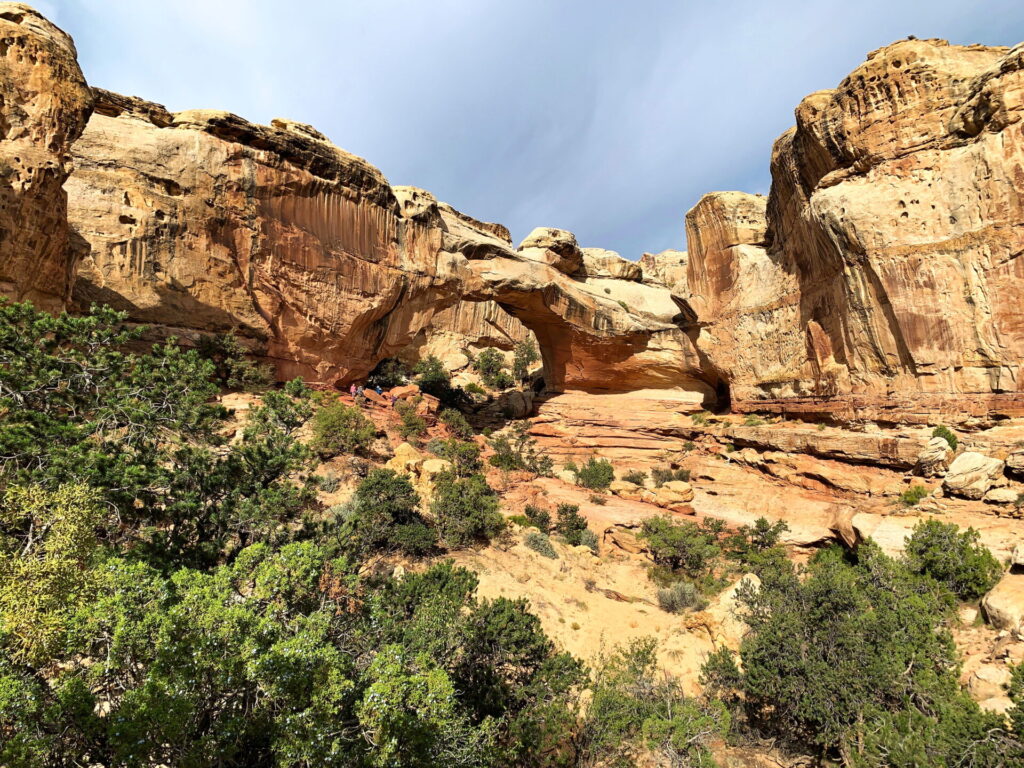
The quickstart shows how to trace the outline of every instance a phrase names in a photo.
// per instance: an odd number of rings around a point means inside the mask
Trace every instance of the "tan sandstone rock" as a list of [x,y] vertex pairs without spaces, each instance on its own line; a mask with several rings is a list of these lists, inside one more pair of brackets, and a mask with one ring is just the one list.
[[947,440],[941,437],[932,437],[919,455],[915,469],[916,473],[926,477],[935,477],[945,473],[953,456],[953,451]]
[[581,270],[584,262],[583,253],[578,245],[574,234],[565,230],[542,227],[534,229],[519,245],[518,250],[523,258],[548,264],[566,275],[571,275]]
[[981,606],[988,621],[994,628],[1015,631],[1019,629],[1024,618],[1024,574],[1016,573],[1007,573],[995,587],[984,596],[981,602]]
[[969,499],[982,499],[1003,472],[1003,461],[975,452],[968,451],[957,456],[950,465],[943,482],[943,490],[947,493]]
[[71,38],[30,7],[21,3],[1,2],[0,7],[0,209],[0,295],[15,300],[30,300],[41,308],[52,311],[62,310],[70,297],[79,249],[70,237],[66,216],[66,195],[62,187],[70,170],[69,149],[84,129],[92,104],[92,95],[78,65],[76,51]]

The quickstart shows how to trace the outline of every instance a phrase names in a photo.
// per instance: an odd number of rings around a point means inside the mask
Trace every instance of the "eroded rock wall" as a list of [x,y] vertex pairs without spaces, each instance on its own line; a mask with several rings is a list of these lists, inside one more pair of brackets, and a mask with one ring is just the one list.
[[74,281],[76,254],[69,241],[66,211],[66,195],[62,188],[69,171],[69,149],[86,125],[93,98],[77,62],[75,47],[71,38],[27,5],[4,2],[0,4],[0,295],[15,300],[30,300],[47,311],[64,309]]
[[1024,46],[1009,49],[951,45],[939,40],[905,40],[876,51],[834,90],[810,94],[796,109],[796,126],[777,140],[772,157],[773,183],[768,205],[767,251],[773,260],[795,277],[798,288],[798,321],[805,330],[812,376],[762,387],[765,397],[793,394],[861,397],[866,415],[892,397],[918,396],[940,403],[937,410],[956,417],[960,400],[990,402],[995,409],[1013,413],[1022,410],[1019,399],[1004,396],[1021,391],[1024,355],[1024,199],[1020,192],[1024,178]]

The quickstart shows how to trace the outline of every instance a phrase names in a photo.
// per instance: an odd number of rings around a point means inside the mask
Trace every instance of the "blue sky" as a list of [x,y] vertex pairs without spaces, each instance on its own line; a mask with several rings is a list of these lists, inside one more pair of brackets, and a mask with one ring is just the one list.
[[392,183],[420,186],[475,217],[505,223],[517,241],[536,225],[574,230],[582,245],[610,248],[633,260],[646,251],[685,247],[683,216],[705,191],[732,189],[768,193],[771,142],[793,122],[793,109],[807,92],[833,87],[872,50],[908,35],[948,38],[951,42],[1011,45],[1024,40],[1024,2],[1009,0],[693,2],[682,0],[202,0],[42,0],[35,5],[75,38],[83,71],[92,85],[161,102],[171,109],[212,108],[228,110],[260,123],[279,116],[313,124],[339,145],[379,166]]

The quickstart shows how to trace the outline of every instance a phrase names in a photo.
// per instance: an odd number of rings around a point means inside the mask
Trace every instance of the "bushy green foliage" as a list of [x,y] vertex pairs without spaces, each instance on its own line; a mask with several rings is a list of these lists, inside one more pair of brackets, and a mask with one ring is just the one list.
[[451,462],[453,470],[458,477],[465,477],[477,473],[481,470],[480,448],[476,443],[449,438],[451,439],[436,439],[429,442],[427,448],[440,458],[447,460]]
[[371,472],[326,526],[298,525],[305,512],[319,512],[308,489],[290,478],[307,475],[311,456],[293,434],[310,415],[309,393],[299,382],[265,394],[262,403],[248,411],[233,442],[222,438],[224,411],[214,404],[213,364],[170,343],[143,353],[126,351],[136,332],[120,329],[123,317],[104,309],[82,318],[43,316],[23,305],[0,307],[0,438],[8,452],[0,473],[4,494],[0,507],[0,765],[39,768],[77,765],[276,766],[280,768],[398,766],[542,766],[568,755],[584,675],[580,663],[555,649],[523,601],[475,599],[476,577],[447,563],[396,579],[382,578],[357,560],[364,553],[401,550],[421,555],[435,548],[437,534],[416,515],[417,497],[408,479],[382,469]]
[[357,554],[380,551],[402,551],[407,543],[415,542],[418,549],[421,542],[429,538],[431,534],[411,529],[427,527],[417,510],[420,499],[408,476],[389,469],[374,469],[359,483],[342,523],[340,534],[343,547]]
[[506,433],[500,434],[490,440],[490,447],[496,452],[488,459],[491,465],[504,470],[525,470],[544,476],[550,475],[553,469],[553,462],[550,456],[540,453],[535,440],[528,434],[529,422],[518,422]]
[[503,390],[511,388],[516,385],[516,380],[506,371],[500,371],[486,382],[494,389]]
[[577,485],[594,490],[606,490],[615,478],[613,465],[607,460],[591,456],[584,464],[580,465],[576,471]]
[[312,431],[313,435],[310,446],[317,454],[324,458],[332,457],[342,453],[366,453],[376,436],[376,427],[357,407],[349,406],[339,401],[335,401],[317,410],[312,419]]
[[480,352],[473,362],[473,367],[480,375],[483,382],[493,388],[504,388],[499,386],[499,379],[507,379],[508,375],[505,370],[506,365],[504,355],[495,348],[486,348]]
[[913,485],[903,492],[899,498],[899,503],[903,506],[908,508],[915,506],[928,496],[929,492],[927,488],[921,485]]
[[757,426],[761,426],[765,424],[765,420],[756,414],[751,413],[746,415],[744,419],[744,425],[750,427]]
[[463,414],[459,411],[451,408],[447,408],[442,410],[439,415],[439,421],[447,426],[455,437],[466,439],[471,438],[474,433],[471,426]]
[[656,564],[674,571],[679,571],[693,578],[698,578],[708,573],[720,551],[716,533],[706,526],[690,521],[675,522],[671,517],[665,515],[644,519],[639,535],[646,543]]
[[638,470],[630,470],[622,475],[621,478],[623,481],[632,483],[641,486],[643,486],[647,479],[647,474]]
[[759,517],[752,526],[742,525],[737,533],[727,538],[725,542],[725,548],[728,556],[739,561],[759,575],[763,569],[780,565],[786,558],[785,550],[780,546],[781,535],[789,529],[785,521],[779,520],[772,524],[765,517]]
[[579,544],[588,547],[595,554],[599,554],[599,540],[597,534],[588,527],[579,533]]
[[270,385],[273,380],[273,372],[269,366],[257,364],[248,357],[249,351],[240,342],[233,331],[222,334],[200,336],[197,345],[197,350],[202,357],[212,362],[214,366],[214,378],[224,388],[259,391]]
[[710,749],[711,744],[722,739],[729,730],[730,718],[725,707],[712,701],[692,699],[684,694],[680,682],[674,678],[660,674],[657,668],[655,641],[643,638],[624,648],[618,648],[602,659],[593,673],[592,698],[581,732],[580,745],[582,764],[626,768],[647,762],[642,759],[644,752],[653,753],[659,764],[711,768],[715,765]]
[[607,497],[599,494],[590,494],[589,499],[590,503],[597,504],[595,505],[603,506],[607,504]]
[[705,411],[701,411],[690,415],[690,418],[692,423],[697,426],[705,426],[708,422],[708,418],[709,414]]
[[540,355],[535,343],[529,338],[522,341],[515,346],[512,370],[513,370],[513,375],[517,380],[521,380],[528,375],[533,364],[540,360]]
[[440,535],[446,545],[452,548],[464,547],[475,542],[486,543],[505,528],[504,519],[498,511],[499,501],[496,493],[487,483],[483,475],[476,474],[461,478],[453,472],[443,472],[434,478],[434,496],[430,508]]
[[551,516],[549,512],[544,509],[528,503],[524,508],[525,517],[529,520],[531,524],[545,532],[551,528]]
[[932,437],[941,437],[947,442],[952,450],[956,451],[958,447],[958,439],[954,432],[944,425],[938,425],[932,432]]
[[526,536],[524,540],[525,546],[547,558],[554,559],[558,557],[557,552],[555,551],[547,534],[537,531],[531,531]]
[[912,572],[929,576],[942,584],[960,599],[972,599],[980,597],[994,587],[1001,577],[1002,567],[989,550],[979,543],[979,533],[971,527],[961,532],[953,522],[946,524],[934,519],[918,522],[905,545],[904,556],[907,566]]
[[387,358],[379,362],[367,378],[366,386],[372,389],[378,386],[386,390],[405,384],[411,372],[405,364],[396,358]]
[[487,394],[486,390],[481,386],[475,382],[469,382],[464,387],[464,391],[475,398],[485,398]]
[[680,613],[687,609],[702,610],[707,604],[695,585],[689,581],[678,581],[658,591],[657,595],[659,606],[664,610],[671,613]]
[[651,477],[656,487],[661,487],[664,483],[676,480],[685,482],[689,482],[691,478],[691,471],[682,468],[674,469],[667,467],[665,468],[655,468],[651,470]]
[[395,406],[395,410],[399,414],[400,422],[398,429],[400,435],[407,440],[411,439],[415,440],[423,436],[427,430],[427,426],[425,420],[416,413],[416,404],[405,401],[398,401]]
[[442,403],[450,407],[456,406],[462,398],[461,391],[451,385],[451,375],[438,357],[431,355],[417,363],[413,370],[417,377],[417,382],[421,391],[439,398]]
[[738,594],[750,632],[741,644],[742,674],[718,658],[704,674],[719,683],[730,677],[737,688],[731,700],[739,701],[749,726],[804,752],[817,750],[853,766],[892,766],[951,765],[970,753],[973,765],[997,767],[1008,754],[1024,755],[1000,730],[999,717],[984,713],[959,689],[957,652],[949,633],[941,625],[947,605],[942,587],[930,578],[918,576],[867,541],[853,555],[835,547],[817,554],[802,577],[791,567],[766,570],[760,588],[744,585]]
[[555,529],[565,540],[569,545],[576,546],[581,544],[581,538],[583,531],[587,530],[587,520],[579,512],[579,506],[574,504],[562,503],[556,509]]

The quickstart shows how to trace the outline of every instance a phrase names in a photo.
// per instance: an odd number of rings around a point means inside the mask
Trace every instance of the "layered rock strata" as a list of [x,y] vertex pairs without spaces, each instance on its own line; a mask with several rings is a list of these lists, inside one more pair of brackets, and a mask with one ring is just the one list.
[[71,38],[27,5],[4,2],[0,4],[0,295],[15,300],[30,300],[43,309],[54,310],[63,308],[69,297],[75,274],[75,253],[69,241],[66,196],[62,187],[70,170],[69,149],[86,125],[93,98],[77,62],[75,47]]

